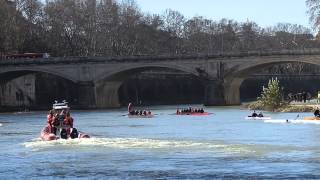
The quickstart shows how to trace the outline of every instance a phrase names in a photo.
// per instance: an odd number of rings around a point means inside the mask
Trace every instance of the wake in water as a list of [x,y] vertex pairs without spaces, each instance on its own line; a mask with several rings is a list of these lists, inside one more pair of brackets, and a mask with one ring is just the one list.
[[0,127],[4,125],[0,123]]
[[282,146],[266,145],[236,144],[229,144],[222,141],[214,141],[202,142],[183,140],[166,140],[135,138],[100,138],[78,139],[71,139],[65,140],[61,139],[52,141],[43,141],[39,138],[22,144],[27,148],[29,148],[34,151],[43,150],[61,149],[68,150],[73,150],[76,148],[94,149],[98,148],[115,149],[126,149],[130,150],[134,149],[149,150],[158,150],[172,152],[179,152],[183,151],[194,152],[201,152],[212,153],[216,155],[220,154],[248,156],[258,156],[263,155],[274,152],[286,152],[287,155],[289,152],[302,151],[306,149],[300,149],[294,146]]
[[184,150],[213,151],[217,152],[220,151],[226,153],[240,153],[245,154],[254,152],[249,147],[245,145],[233,144],[228,144],[221,142],[203,142],[187,141],[183,140],[179,141],[173,140],[160,140],[150,139],[128,138],[100,138],[78,139],[71,139],[65,140],[61,139],[52,141],[42,141],[39,137],[29,142],[22,143],[26,148],[30,148],[34,150],[47,149],[52,148],[58,146],[62,146],[66,148],[74,149],[75,146],[80,147],[99,147],[103,148],[126,149],[151,149],[174,150]]
[[288,119],[276,119],[274,120],[264,120],[265,123],[278,123],[282,124],[286,123],[299,124],[316,124],[320,125],[320,121],[314,120],[294,120],[290,119],[292,120]]

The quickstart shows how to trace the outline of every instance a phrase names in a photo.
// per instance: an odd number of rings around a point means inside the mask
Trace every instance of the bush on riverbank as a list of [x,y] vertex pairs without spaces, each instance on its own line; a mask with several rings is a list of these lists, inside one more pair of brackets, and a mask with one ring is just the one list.
[[286,104],[288,103],[282,102],[282,98],[281,93],[282,95],[280,88],[279,81],[277,78],[275,79],[272,78],[268,83],[268,87],[267,88],[263,88],[263,90],[260,97],[258,97],[256,102],[250,103],[248,106],[249,109],[258,110],[262,110],[275,111],[280,108],[288,105]]
[[297,105],[283,104],[279,107],[272,110],[266,109],[259,101],[255,101],[248,104],[244,104],[243,106],[251,110],[264,110],[278,112],[314,112],[318,107],[315,105]]
[[320,107],[317,106],[319,105],[308,105],[304,104],[298,105],[290,105],[288,102],[282,101],[283,97],[280,89],[279,82],[277,79],[270,79],[268,83],[268,87],[263,89],[261,96],[257,98],[257,101],[252,102],[243,106],[250,109],[251,110],[262,110],[278,112],[313,112]]

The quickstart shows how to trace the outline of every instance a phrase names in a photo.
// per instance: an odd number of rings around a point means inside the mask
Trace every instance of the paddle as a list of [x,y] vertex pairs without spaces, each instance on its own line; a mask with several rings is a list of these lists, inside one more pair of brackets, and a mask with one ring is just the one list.
[[298,120],[297,119],[299,116],[299,114],[298,114],[294,120]]

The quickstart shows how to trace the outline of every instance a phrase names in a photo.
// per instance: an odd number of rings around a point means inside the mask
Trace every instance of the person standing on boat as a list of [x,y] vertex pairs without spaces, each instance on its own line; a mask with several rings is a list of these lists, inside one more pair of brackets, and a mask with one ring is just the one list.
[[63,122],[64,125],[70,126],[70,128],[73,128],[73,123],[74,121],[70,114],[70,112],[67,112],[66,116]]
[[128,106],[128,114],[129,114],[133,115],[134,113],[134,111],[132,103],[129,103]]
[[56,130],[55,126],[54,128],[55,122],[55,117],[53,111],[54,110],[50,110],[47,116],[47,122],[50,129],[50,133],[54,133],[55,135]]
[[65,118],[62,123],[64,128],[66,129],[68,134],[70,134],[71,127],[72,129],[73,127],[73,121],[74,121],[70,114],[70,112],[67,112]]

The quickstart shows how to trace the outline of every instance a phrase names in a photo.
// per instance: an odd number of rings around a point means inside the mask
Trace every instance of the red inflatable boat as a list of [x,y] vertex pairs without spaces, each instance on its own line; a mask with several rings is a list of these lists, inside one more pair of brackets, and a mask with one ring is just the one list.
[[[57,103],[53,104],[53,108],[50,112],[48,116],[48,125],[41,130],[40,136],[42,140],[49,141],[59,139],[68,139],[85,138],[89,138],[91,137],[87,134],[79,131],[75,128],[73,128],[73,117],[70,125],[65,123],[70,121],[66,121],[68,117],[71,118],[69,110],[70,109],[66,101],[62,102],[64,103],[60,103],[56,102]],[[52,115],[54,111],[55,115]]]
[[46,126],[46,127],[42,129],[40,136],[42,140],[47,141],[55,140],[60,139],[74,139],[79,138],[77,139],[84,138],[89,138],[91,137],[87,134],[79,131],[78,132],[76,128],[71,128],[69,132],[67,130],[63,129],[57,129],[55,134],[50,131],[52,131],[50,126]]

